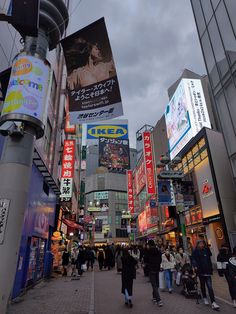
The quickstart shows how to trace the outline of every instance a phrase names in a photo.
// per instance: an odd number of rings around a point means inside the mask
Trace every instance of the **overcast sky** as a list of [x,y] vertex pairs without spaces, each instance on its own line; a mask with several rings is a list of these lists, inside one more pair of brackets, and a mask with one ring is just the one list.
[[84,0],[72,0],[72,13],[68,30],[68,35],[88,25],[101,17],[105,17],[106,24],[116,66],[120,87],[124,112],[123,118],[129,119],[129,132],[131,147],[135,147],[135,132],[145,124],[150,124],[154,126],[161,117],[168,102],[167,88],[176,81],[186,67],[187,68],[201,75],[206,73],[191,7],[190,0]]

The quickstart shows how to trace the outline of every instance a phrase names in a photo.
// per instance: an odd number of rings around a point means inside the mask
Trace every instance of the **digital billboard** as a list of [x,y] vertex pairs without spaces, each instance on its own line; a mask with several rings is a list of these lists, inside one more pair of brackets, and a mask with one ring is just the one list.
[[129,144],[129,140],[111,139],[113,138],[100,137],[99,140],[99,164],[100,168],[102,166],[106,168],[111,172],[126,173],[126,170],[130,168]]
[[211,128],[211,125],[208,113],[205,99],[202,87],[201,80],[197,79],[182,79],[169,103],[166,108],[165,113],[165,118],[167,130],[167,135],[169,143],[169,148],[170,158],[173,159],[192,138],[204,127]]
[[68,75],[67,80],[67,87],[69,98],[70,121],[72,124],[85,123],[111,119],[123,115],[123,111],[119,86],[116,70],[104,18],[98,20],[66,38],[61,41],[63,47],[66,63]]

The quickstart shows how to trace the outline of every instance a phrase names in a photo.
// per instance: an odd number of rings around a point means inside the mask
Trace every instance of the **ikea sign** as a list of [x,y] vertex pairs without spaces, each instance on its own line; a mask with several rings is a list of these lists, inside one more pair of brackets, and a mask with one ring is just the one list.
[[128,125],[126,124],[118,125],[102,124],[98,125],[92,124],[94,125],[87,125],[87,139],[99,139],[99,137],[104,137],[120,139],[128,139]]

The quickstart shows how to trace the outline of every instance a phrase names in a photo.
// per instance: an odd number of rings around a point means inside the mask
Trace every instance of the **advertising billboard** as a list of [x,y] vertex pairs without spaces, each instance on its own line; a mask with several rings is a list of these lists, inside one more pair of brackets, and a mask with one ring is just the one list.
[[110,171],[108,172],[122,173],[126,173],[126,170],[130,168],[129,146],[129,140],[111,139],[113,138],[100,137],[99,140],[99,164],[100,168],[101,166],[105,167]]
[[143,212],[139,214],[138,218],[138,222],[139,232],[141,233],[147,230],[147,223],[146,210],[143,211]]
[[48,64],[42,60],[32,56],[24,55],[19,55],[14,59],[12,67],[11,74],[5,99],[2,112],[2,116],[11,113],[26,115],[30,116],[39,120],[43,123],[44,112],[47,96],[50,77],[50,68]]
[[121,139],[128,139],[128,124],[116,124],[114,121],[113,123],[105,124],[88,124],[87,127],[87,139],[91,140],[95,140],[100,138],[98,137],[103,137]]
[[76,132],[76,127],[75,125],[71,125],[70,122],[69,107],[69,100],[67,96],[66,98],[66,102],[65,109],[66,113],[65,128],[65,133],[70,134],[75,134]]
[[144,159],[142,158],[138,164],[134,171],[134,180],[135,194],[138,195],[142,190],[146,184],[145,173]]
[[157,207],[153,208],[150,207],[150,203],[148,200],[146,203],[146,210],[145,208],[146,213],[146,217],[147,229],[149,229],[157,226],[158,216],[158,214]]
[[158,183],[158,203],[161,205],[172,205],[171,185],[171,181],[169,180],[159,180]]
[[182,79],[178,86],[165,111],[165,118],[167,130],[167,134],[169,143],[170,158],[173,159],[190,140],[204,127],[211,128],[211,125],[208,113],[205,99],[202,87],[201,80],[197,79]]
[[133,184],[133,174],[132,170],[128,170],[127,173],[127,185],[128,201],[128,210],[132,216],[133,213],[134,215],[134,209],[135,211],[134,205],[134,201]]
[[73,183],[74,170],[75,152],[75,140],[64,140],[64,145],[62,161],[61,185],[61,193],[60,197],[63,198],[70,198],[72,197]]
[[156,192],[155,183],[154,172],[153,157],[152,150],[151,133],[149,132],[144,132],[143,134],[144,154],[144,158],[146,174],[146,179],[147,193],[150,194],[155,194]]
[[104,18],[102,18],[62,40],[61,42],[63,47],[66,63],[68,75],[67,80],[67,87],[69,96],[70,110],[70,121],[72,124],[85,123],[111,119],[123,115],[123,111],[117,75],[110,44],[107,32]]

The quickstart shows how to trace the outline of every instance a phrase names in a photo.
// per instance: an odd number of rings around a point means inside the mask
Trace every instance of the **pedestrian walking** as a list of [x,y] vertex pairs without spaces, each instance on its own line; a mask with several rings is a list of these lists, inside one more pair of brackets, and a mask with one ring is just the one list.
[[93,266],[95,261],[95,254],[94,250],[90,247],[88,247],[86,252],[87,268],[88,271],[91,265],[91,270],[93,270]]
[[236,247],[234,247],[233,250],[233,255],[230,259],[229,257],[229,262],[228,266],[229,270],[229,285],[230,293],[233,303],[233,305],[236,309]]
[[86,261],[86,257],[84,248],[82,246],[80,247],[79,248],[78,254],[77,256],[76,265],[78,272],[78,273],[81,277],[83,272],[82,268],[82,265],[84,265]]
[[170,253],[169,249],[166,249],[164,254],[162,254],[162,258],[161,267],[164,271],[164,274],[166,285],[170,294],[173,290],[173,272],[175,271],[175,267],[176,263],[174,256],[171,254]]
[[202,296],[205,305],[209,305],[209,303],[206,294],[206,287],[207,285],[209,296],[211,301],[212,307],[212,309],[216,310],[219,309],[219,305],[216,304],[215,299],[214,293],[212,285],[212,280],[211,276],[213,275],[213,269],[211,259],[212,254],[206,244],[204,240],[199,240],[195,249],[193,252],[192,258],[193,258],[192,262],[196,272],[199,278]]
[[186,265],[190,265],[190,259],[187,253],[185,253],[182,247],[179,247],[178,250],[178,254],[177,252],[175,256],[176,264],[176,268],[177,272],[176,279],[176,285],[180,285],[181,283],[182,274],[182,270],[185,265],[186,268]]
[[137,262],[129,253],[128,249],[124,247],[122,255],[122,292],[125,296],[125,304],[130,307],[134,306],[133,305],[132,301],[133,289],[133,280],[136,279],[136,266]]
[[120,273],[122,270],[122,250],[120,246],[118,246],[117,249],[115,259],[116,259],[117,273]]
[[159,290],[159,274],[161,266],[162,256],[161,252],[159,250],[155,245],[155,243],[152,239],[148,241],[149,249],[147,253],[147,262],[149,266],[149,276],[152,287],[152,292],[153,302],[159,306],[163,306],[163,303],[160,297]]
[[77,252],[76,248],[73,248],[71,252],[71,267],[72,269],[71,276],[76,276],[76,264],[77,256]]
[[112,268],[113,264],[113,253],[110,247],[111,246],[107,246],[105,250],[105,268],[107,267],[109,271]]
[[66,248],[65,249],[62,256],[62,260],[63,272],[63,276],[67,276],[67,270],[69,263],[70,259],[70,255]]
[[97,254],[97,258],[99,266],[100,272],[103,268],[104,266],[105,257],[105,253],[103,247],[100,247],[98,250]]

